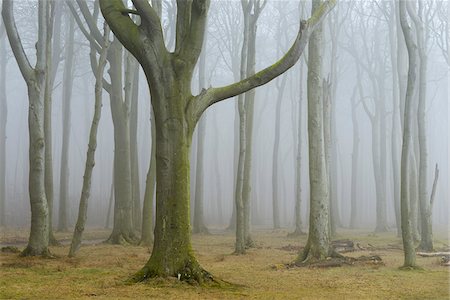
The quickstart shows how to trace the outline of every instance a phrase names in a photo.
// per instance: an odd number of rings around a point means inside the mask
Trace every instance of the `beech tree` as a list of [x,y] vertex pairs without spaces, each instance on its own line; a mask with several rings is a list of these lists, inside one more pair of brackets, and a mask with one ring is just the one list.
[[2,15],[6,32],[13,52],[21,73],[27,85],[29,104],[28,116],[29,138],[29,163],[30,167],[29,174],[29,191],[31,211],[31,225],[30,234],[27,247],[22,252],[22,256],[38,256],[36,255],[49,256],[48,246],[49,242],[49,213],[46,195],[45,184],[45,147],[44,124],[44,98],[47,72],[46,61],[47,57],[46,44],[48,29],[48,25],[47,20],[49,16],[50,4],[49,0],[38,0],[38,39],[36,45],[36,66],[32,66],[25,52],[16,27],[13,11],[13,0],[4,0],[2,7]]
[[405,98],[405,102],[403,130],[403,141],[401,157],[401,219],[402,235],[404,254],[404,267],[408,268],[412,268],[416,267],[415,258],[415,251],[411,225],[411,218],[410,201],[411,197],[409,184],[410,184],[409,176],[411,167],[411,162],[410,158],[413,150],[411,145],[413,128],[412,119],[413,105],[412,107],[413,97],[417,78],[417,46],[414,41],[412,30],[407,19],[406,5],[406,0],[400,0],[399,4],[400,22],[407,48],[408,56],[408,76],[406,93]]
[[[299,255],[296,263],[301,264],[306,263],[312,260],[321,260],[329,257],[332,253],[330,245],[329,218],[329,191],[326,161],[324,119],[324,101],[322,83],[323,27],[320,23],[310,37],[308,48],[308,64],[307,87],[308,111],[309,164],[310,184],[310,213],[308,239],[305,247]],[[322,0],[313,0],[311,10],[313,15],[320,11],[323,4]]]
[[[201,282],[214,280],[210,274],[201,268],[194,255],[191,247],[189,212],[190,193],[189,166],[189,151],[194,128],[203,113],[209,106],[262,85],[277,77],[294,65],[301,55],[312,32],[333,6],[334,1],[325,2],[309,20],[301,22],[298,34],[292,46],[283,58],[254,75],[235,83],[222,87],[204,89],[197,95],[192,95],[191,82],[195,66],[201,53],[209,4],[209,0],[177,1],[176,32],[175,48],[173,52],[168,51],[165,44],[160,19],[150,4],[145,0],[132,0],[135,10],[127,9],[121,0],[99,0],[102,13],[115,35],[122,43],[137,59],[143,68],[149,85],[156,126],[156,170],[157,174],[156,195],[156,223],[153,250],[149,261],[134,277],[134,281],[141,281],[151,277],[172,276],[184,281],[192,281]],[[141,21],[138,26],[128,14],[139,14]]]

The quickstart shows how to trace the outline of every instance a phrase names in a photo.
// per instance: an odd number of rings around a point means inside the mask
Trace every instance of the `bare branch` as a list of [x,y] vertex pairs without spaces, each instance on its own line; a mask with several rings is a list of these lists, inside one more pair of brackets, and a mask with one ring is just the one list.
[[240,94],[267,83],[288,70],[298,61],[308,41],[310,36],[316,27],[325,17],[335,4],[336,0],[331,0],[324,3],[319,7],[311,18],[306,21],[301,22],[298,34],[292,46],[284,56],[279,61],[257,73],[239,82],[224,87],[212,88],[202,92],[199,96],[195,97],[188,108],[194,120],[198,120],[203,111],[208,107],[213,104]]
[[22,74],[26,81],[33,79],[33,69],[26,55],[19,35],[17,29],[13,13],[13,0],[4,0],[2,7],[2,15],[4,22],[5,29],[14,55],[17,61],[17,63]]

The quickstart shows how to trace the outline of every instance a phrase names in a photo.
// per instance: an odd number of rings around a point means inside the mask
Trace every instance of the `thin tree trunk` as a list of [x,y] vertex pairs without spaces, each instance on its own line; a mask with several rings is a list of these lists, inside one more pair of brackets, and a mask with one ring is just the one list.
[[414,44],[412,32],[407,20],[406,11],[406,0],[399,0],[400,22],[407,48],[408,54],[408,78],[405,99],[405,103],[403,133],[403,142],[401,160],[401,211],[402,235],[404,254],[404,267],[415,267],[415,251],[411,225],[410,212],[410,203],[411,195],[409,195],[409,178],[408,174],[410,174],[410,157],[412,154],[411,142],[412,136],[412,105],[414,93],[414,89],[416,84],[416,71],[417,67],[416,56],[416,50],[417,46]]
[[358,103],[356,103],[356,94],[357,88],[355,87],[351,98],[352,112],[352,131],[353,135],[352,152],[352,163],[351,186],[351,203],[350,224],[350,228],[355,229],[357,226],[358,207],[357,194],[358,170],[359,152],[359,145],[360,141],[359,134],[359,127],[356,108],[357,110]]
[[433,246],[431,208],[430,203],[428,200],[428,178],[427,174],[428,164],[427,138],[426,133],[426,100],[427,82],[426,78],[427,72],[427,63],[428,61],[426,47],[426,43],[427,39],[424,30],[424,20],[423,3],[419,2],[419,10],[417,14],[412,6],[408,6],[409,14],[414,22],[415,26],[418,45],[419,62],[419,99],[417,116],[418,124],[419,159],[419,163],[418,188],[419,186],[418,198],[420,210],[420,227],[421,238],[419,246],[419,249],[426,251],[433,251]]
[[[196,160],[196,166],[195,195],[193,225],[193,233],[208,233],[208,229],[204,223],[204,214],[203,210],[204,194],[204,154],[205,146],[206,124],[206,114],[201,117],[198,123],[197,130],[197,137]],[[200,55],[198,68],[199,84],[199,92],[205,87],[205,71],[206,66],[205,61],[205,51]],[[204,43],[206,43],[206,39],[205,37]]]
[[141,238],[140,245],[147,246],[151,245],[153,241],[154,236],[153,219],[154,212],[153,207],[156,184],[156,138],[155,119],[152,108],[151,113],[151,139],[152,143],[151,146],[150,163],[149,168],[146,179],[146,186],[144,196],[142,223]]
[[391,13],[389,17],[389,32],[390,52],[392,71],[392,87],[393,91],[392,95],[393,103],[392,121],[391,142],[391,159],[392,167],[393,189],[393,197],[395,216],[397,232],[397,236],[401,236],[400,204],[400,164],[399,134],[400,129],[399,108],[400,104],[399,97],[399,91],[397,53],[396,30],[397,25],[396,20],[396,12],[395,5],[391,2]]
[[113,206],[114,198],[114,168],[113,168],[111,185],[110,192],[108,209],[107,214],[105,225],[105,229],[106,229],[110,228],[110,224],[111,214]]
[[277,86],[277,90],[278,94],[276,102],[275,119],[275,137],[273,149],[272,166],[272,202],[273,224],[273,229],[280,229],[280,217],[279,204],[281,199],[283,199],[279,197],[279,192],[278,183],[280,175],[278,170],[279,160],[278,161],[279,155],[280,133],[281,119],[281,105],[284,94],[286,83],[287,76],[285,75],[280,79],[281,83]]
[[48,219],[49,223],[48,232],[49,230],[49,245],[57,245],[59,244],[53,234],[53,208],[54,196],[53,173],[52,137],[52,103],[53,81],[52,71],[53,71],[52,62],[53,58],[52,51],[52,42],[54,19],[54,8],[50,9],[50,7],[55,4],[50,1],[47,3],[51,12],[48,17],[47,22],[46,51],[46,70],[44,100],[44,125],[45,147],[45,189],[47,201],[49,215]]
[[105,43],[102,49],[99,60],[96,74],[95,93],[95,105],[94,114],[90,130],[88,147],[81,195],[79,207],[78,217],[73,236],[69,252],[69,257],[74,257],[81,244],[82,236],[84,231],[87,215],[88,201],[90,197],[91,189],[91,181],[92,173],[95,163],[95,153],[97,145],[97,133],[101,115],[103,82],[103,74],[106,63],[106,59],[108,44],[109,29],[105,24],[104,35],[104,39]]
[[141,221],[142,212],[141,211],[140,189],[139,178],[139,164],[137,132],[138,124],[138,109],[139,75],[139,67],[136,60],[131,54],[127,53],[126,58],[126,81],[125,85],[129,87],[129,94],[125,97],[131,97],[130,101],[131,105],[130,114],[130,154],[131,172],[132,194],[132,211],[133,227],[135,231],[139,232],[142,226]]
[[69,180],[69,150],[71,119],[71,105],[73,81],[73,71],[74,49],[74,22],[73,17],[69,14],[69,25],[67,26],[65,48],[65,62],[63,78],[63,103],[62,107],[63,119],[62,129],[63,133],[62,138],[61,164],[60,175],[60,193],[58,227],[59,231],[68,231],[67,212]]
[[302,196],[302,178],[301,174],[302,166],[301,159],[302,161],[302,136],[303,108],[303,70],[304,65],[302,63],[300,67],[299,86],[299,92],[298,113],[297,142],[297,146],[295,176],[295,217],[294,215],[295,223],[295,228],[293,232],[288,234],[288,236],[296,236],[303,235],[302,226],[301,208]]
[[194,207],[193,228],[193,233],[208,233],[208,230],[204,223],[203,203],[204,199],[204,159],[204,150],[205,148],[204,141],[206,133],[206,115],[203,115],[198,123],[197,140],[196,164],[195,197]]

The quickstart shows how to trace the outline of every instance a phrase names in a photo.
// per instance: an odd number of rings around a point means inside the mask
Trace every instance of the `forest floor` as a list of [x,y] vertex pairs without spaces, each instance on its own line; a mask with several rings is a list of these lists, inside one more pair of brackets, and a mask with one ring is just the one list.
[[[193,235],[193,246],[199,261],[203,267],[214,275],[237,286],[223,288],[201,287],[179,282],[175,279],[166,281],[156,280],[130,285],[124,282],[146,263],[151,249],[137,246],[118,246],[96,243],[107,238],[109,231],[90,229],[84,237],[92,242],[82,246],[76,258],[67,258],[70,233],[57,233],[55,237],[66,242],[64,246],[51,247],[51,252],[57,257],[52,259],[18,257],[18,253],[0,253],[0,299],[80,299],[93,297],[103,299],[222,299],[226,298],[239,299],[247,298],[266,299],[450,299],[450,267],[441,266],[438,257],[417,257],[417,263],[423,269],[406,271],[399,269],[403,261],[400,239],[392,232],[376,234],[361,231],[341,230],[335,239],[350,239],[359,245],[358,251],[343,254],[353,257],[376,255],[382,258],[382,263],[371,263],[329,268],[286,268],[288,264],[293,262],[306,241],[306,236],[287,238],[288,230],[255,230],[253,236],[257,247],[248,250],[247,255],[233,256],[234,236],[233,232],[214,231],[214,235]],[[17,245],[21,251],[26,243],[28,231],[24,230],[1,229],[0,246]],[[435,233],[435,249],[448,249],[448,232]]]

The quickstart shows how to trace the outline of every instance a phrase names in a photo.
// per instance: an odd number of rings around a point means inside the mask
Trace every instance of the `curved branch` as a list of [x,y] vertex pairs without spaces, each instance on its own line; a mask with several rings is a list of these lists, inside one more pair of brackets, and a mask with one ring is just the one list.
[[2,7],[2,15],[6,32],[14,55],[17,61],[17,63],[22,74],[26,81],[32,80],[34,71],[23,48],[23,47],[16,25],[13,13],[13,0],[4,0]]
[[121,0],[100,0],[100,8],[103,15],[108,24],[115,35],[128,50],[137,58],[142,57],[144,51],[144,47],[143,43],[141,39],[141,35],[139,28],[127,14],[123,14],[123,12],[126,8]]
[[203,92],[192,100],[188,108],[194,121],[198,119],[206,108],[218,102],[235,96],[267,83],[288,70],[298,61],[308,41],[310,36],[318,24],[323,20],[330,10],[334,7],[336,0],[330,0],[323,3],[307,21],[301,21],[298,34],[293,44],[286,54],[278,61],[272,65],[253,75],[240,81],[227,86],[216,88],[211,88]]

